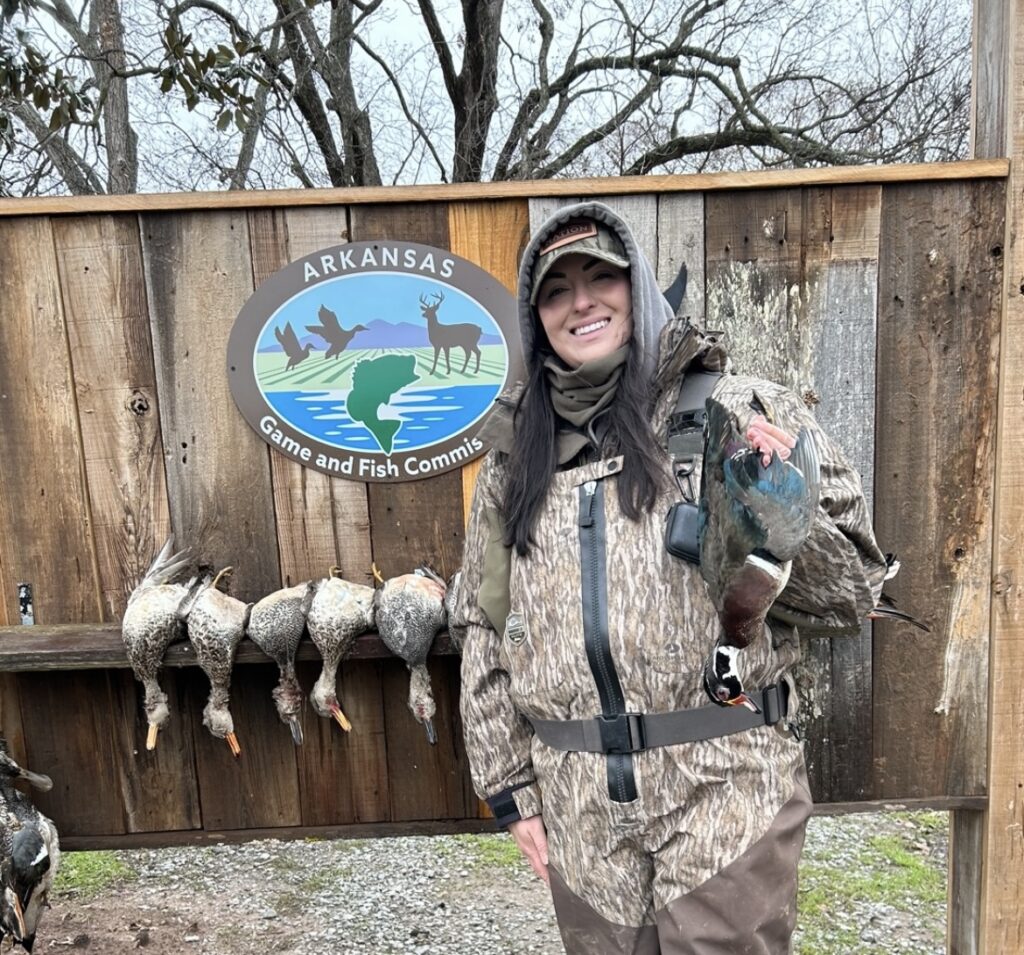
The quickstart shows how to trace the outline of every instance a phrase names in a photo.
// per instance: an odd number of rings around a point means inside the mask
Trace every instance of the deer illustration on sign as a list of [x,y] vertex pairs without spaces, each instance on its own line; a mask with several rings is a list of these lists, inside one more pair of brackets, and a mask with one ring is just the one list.
[[455,347],[463,349],[465,357],[464,365],[460,373],[466,373],[471,354],[476,354],[475,375],[480,369],[481,352],[478,343],[482,333],[480,326],[470,323],[443,325],[437,320],[437,311],[444,298],[443,293],[435,293],[435,301],[431,303],[422,295],[419,300],[422,314],[427,320],[429,340],[434,350],[434,360],[430,374],[434,374],[442,350],[446,361],[447,374],[451,373],[449,354],[451,348]]

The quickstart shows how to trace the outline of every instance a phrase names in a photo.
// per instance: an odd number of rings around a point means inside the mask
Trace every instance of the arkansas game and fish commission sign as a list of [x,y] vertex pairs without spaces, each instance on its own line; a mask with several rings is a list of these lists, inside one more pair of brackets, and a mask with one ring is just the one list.
[[459,468],[488,449],[477,435],[497,395],[521,376],[522,367],[515,299],[499,281],[476,265],[445,250],[408,242],[381,240],[327,248],[293,262],[269,277],[244,305],[231,331],[228,348],[228,372],[233,397],[245,419],[269,445],[308,468],[359,481],[408,481]]

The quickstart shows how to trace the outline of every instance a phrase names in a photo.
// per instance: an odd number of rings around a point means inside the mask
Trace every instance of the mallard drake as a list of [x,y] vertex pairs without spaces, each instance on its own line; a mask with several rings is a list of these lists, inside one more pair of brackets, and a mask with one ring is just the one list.
[[810,532],[817,511],[820,491],[820,460],[812,431],[802,429],[787,460],[774,453],[766,466],[761,451],[752,448],[740,434],[734,414],[711,397],[707,401],[707,435],[702,478],[699,527],[701,572],[717,609],[723,634],[704,665],[704,688],[714,702],[723,705],[741,704],[756,710],[757,706],[744,694],[739,665],[739,652],[764,633],[766,614],[788,582],[792,561]]
[[53,788],[50,778],[23,769],[8,755],[6,741],[0,738],[0,894],[0,931],[5,939],[9,935],[28,952],[32,951],[39,924],[60,859],[58,832],[52,821],[38,811],[28,798],[14,787],[14,780],[22,778],[43,791]]
[[375,594],[375,620],[381,639],[392,652],[404,660],[410,671],[410,687],[408,705],[415,719],[423,725],[430,743],[436,745],[437,738],[433,723],[435,705],[426,660],[435,636],[445,625],[444,601],[446,586],[443,580],[429,568],[421,567],[414,572],[387,580]]
[[374,624],[374,589],[368,586],[352,583],[336,575],[337,568],[332,568],[330,576],[317,583],[307,618],[309,633],[323,659],[322,671],[310,695],[310,702],[321,716],[335,719],[345,732],[351,731],[351,724],[343,712],[337,698],[336,681],[338,666],[357,636],[372,628]]
[[225,739],[233,755],[238,758],[241,751],[235,732],[229,705],[231,674],[237,647],[245,635],[252,604],[246,604],[217,588],[221,580],[232,572],[232,567],[226,567],[214,579],[206,573],[202,586],[194,600],[181,608],[180,614],[186,620],[188,637],[195,650],[198,662],[210,681],[211,686],[208,701],[203,712],[203,723],[214,737]]
[[170,718],[166,695],[160,688],[157,676],[166,649],[173,642],[184,637],[183,625],[179,615],[179,607],[199,584],[198,577],[186,584],[170,582],[190,565],[191,559],[188,550],[173,554],[173,537],[169,537],[144,577],[129,596],[122,622],[122,637],[129,663],[137,679],[143,684],[145,691],[144,707],[148,724],[146,750],[155,749],[159,728]]
[[295,673],[295,656],[306,626],[306,621],[315,591],[315,586],[312,581],[279,590],[264,597],[252,607],[247,630],[249,638],[277,663],[280,671],[280,680],[272,695],[281,720],[290,727],[295,745],[302,745],[303,739],[300,717],[303,695]]

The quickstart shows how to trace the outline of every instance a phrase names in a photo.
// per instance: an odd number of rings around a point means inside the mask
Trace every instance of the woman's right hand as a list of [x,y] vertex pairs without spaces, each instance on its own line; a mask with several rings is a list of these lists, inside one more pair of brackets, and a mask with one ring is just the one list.
[[549,884],[548,865],[548,854],[546,832],[541,814],[509,823],[508,829],[519,849],[526,858],[534,872],[547,884]]

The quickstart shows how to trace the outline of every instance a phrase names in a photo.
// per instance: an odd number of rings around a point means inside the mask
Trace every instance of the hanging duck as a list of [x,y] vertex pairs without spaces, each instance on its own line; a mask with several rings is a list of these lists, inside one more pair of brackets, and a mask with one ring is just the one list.
[[181,615],[186,622],[189,639],[195,650],[198,663],[210,680],[210,692],[203,713],[203,723],[214,737],[226,740],[233,756],[238,757],[241,751],[234,729],[233,719],[229,709],[231,674],[237,648],[244,636],[252,604],[246,604],[219,589],[220,582],[232,573],[232,567],[225,567],[214,579],[206,573],[201,589],[189,606],[182,608]]
[[[430,744],[438,742],[432,719],[436,710],[426,660],[435,636],[445,625],[445,581],[428,568],[420,567],[415,572],[386,580],[375,595],[375,620],[381,639],[392,652],[404,660],[410,671],[410,687],[408,705],[415,719],[423,725]],[[375,568],[376,579],[383,580]]]
[[144,577],[129,596],[122,622],[122,637],[129,663],[137,679],[143,684],[145,691],[144,707],[148,724],[146,750],[155,750],[159,728],[170,718],[166,695],[160,688],[157,677],[166,649],[173,642],[184,637],[183,625],[179,615],[179,606],[199,584],[198,577],[186,584],[171,582],[192,563],[188,550],[173,554],[173,537],[169,537]]
[[344,713],[337,698],[336,682],[338,666],[358,636],[374,626],[374,588],[350,582],[338,576],[338,567],[332,567],[328,578],[317,583],[307,618],[309,633],[323,659],[322,671],[310,695],[310,702],[321,716],[335,719],[345,732],[351,731],[351,725]]
[[253,642],[277,663],[280,671],[279,682],[272,695],[281,720],[290,727],[295,745],[302,745],[303,736],[300,718],[303,696],[295,671],[295,656],[306,626],[306,621],[315,591],[315,584],[312,581],[279,590],[264,597],[253,606],[250,614],[247,633]]
[[26,951],[32,951],[42,914],[47,906],[48,895],[59,865],[60,855],[58,832],[52,821],[36,809],[29,798],[14,787],[15,779],[23,779],[44,792],[53,787],[50,778],[23,769],[9,756],[6,741],[0,738],[0,931],[3,939],[10,937]]

